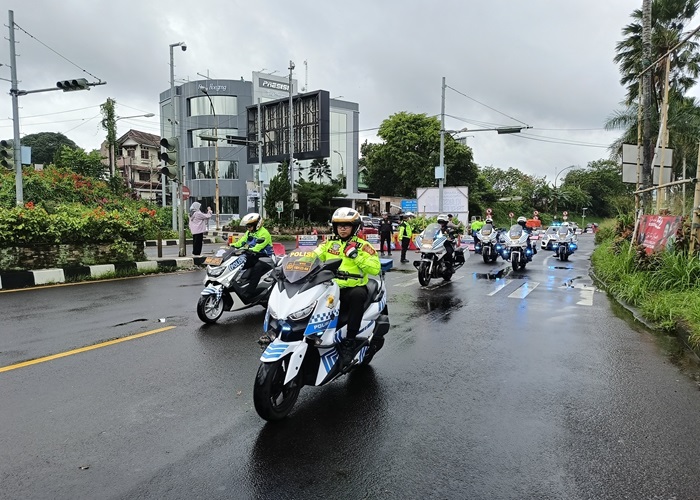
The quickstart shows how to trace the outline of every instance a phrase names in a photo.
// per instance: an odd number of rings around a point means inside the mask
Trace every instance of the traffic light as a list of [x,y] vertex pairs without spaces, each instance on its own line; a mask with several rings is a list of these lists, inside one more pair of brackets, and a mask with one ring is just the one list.
[[56,82],[57,87],[65,92],[69,91],[73,91],[89,89],[89,87],[87,79],[81,78],[76,79],[61,81]]
[[10,169],[14,169],[14,146],[12,142],[5,140],[0,140],[0,165]]
[[160,169],[160,173],[172,180],[179,181],[179,142],[177,137],[170,138],[162,138],[160,142],[161,147],[166,151],[159,153],[158,158],[165,163],[165,166]]

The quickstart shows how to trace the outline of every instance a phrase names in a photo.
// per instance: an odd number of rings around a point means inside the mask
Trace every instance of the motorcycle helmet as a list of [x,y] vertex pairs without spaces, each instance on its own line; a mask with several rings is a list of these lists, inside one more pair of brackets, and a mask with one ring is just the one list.
[[437,222],[441,224],[445,224],[449,222],[448,216],[444,214],[440,214],[437,218]]
[[570,223],[566,222],[564,222],[560,225],[564,227],[569,227],[570,225]]
[[241,226],[246,226],[247,230],[254,232],[258,230],[262,225],[262,219],[259,213],[250,213],[246,215],[241,220]]
[[485,219],[485,224],[493,224],[493,222],[492,217],[491,219],[490,217]]
[[338,224],[342,223],[346,224],[350,223],[352,226],[351,236],[356,234],[360,226],[361,218],[359,213],[354,209],[347,207],[341,207],[334,212],[331,219],[334,234],[339,237],[338,230]]
[[527,221],[526,217],[522,216],[519,216],[516,223],[524,228],[526,227]]

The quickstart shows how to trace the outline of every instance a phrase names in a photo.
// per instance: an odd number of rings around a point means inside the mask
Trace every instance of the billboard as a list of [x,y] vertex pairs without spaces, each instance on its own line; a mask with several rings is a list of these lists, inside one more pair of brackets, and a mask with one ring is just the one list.
[[[294,158],[302,160],[330,157],[330,97],[328,91],[319,90],[312,92],[293,96],[294,140],[293,144]],[[262,124],[260,129],[262,145],[262,163],[273,163],[289,160],[289,98],[283,98],[261,104]],[[258,112],[257,105],[247,107],[247,162],[251,164],[258,163]]]
[[[622,167],[622,182],[634,184],[638,183],[637,174],[637,166],[638,156],[641,165],[642,158],[639,155],[641,154],[637,145],[627,144],[623,144]],[[672,178],[673,150],[668,148],[664,149],[656,148],[656,153],[653,159],[653,185],[659,185],[659,174],[661,166],[661,161],[663,156],[664,171],[663,180],[664,184],[671,182]]]
[[637,243],[643,246],[647,254],[664,250],[674,243],[677,232],[682,224],[682,218],[678,216],[643,215],[640,220],[637,236]]
[[[466,224],[469,219],[469,212],[468,205],[469,201],[468,192],[468,187],[464,186],[460,187],[443,187],[443,214],[452,214],[457,217],[461,222]],[[421,215],[434,216],[439,215],[439,188],[417,188],[417,210]]]

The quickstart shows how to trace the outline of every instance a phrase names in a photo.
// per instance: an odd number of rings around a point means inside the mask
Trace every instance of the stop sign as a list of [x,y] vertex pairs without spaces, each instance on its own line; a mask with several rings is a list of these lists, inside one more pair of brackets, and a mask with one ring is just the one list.
[[190,196],[190,191],[188,187],[183,185],[181,189],[182,189],[182,197],[184,200],[188,200]]

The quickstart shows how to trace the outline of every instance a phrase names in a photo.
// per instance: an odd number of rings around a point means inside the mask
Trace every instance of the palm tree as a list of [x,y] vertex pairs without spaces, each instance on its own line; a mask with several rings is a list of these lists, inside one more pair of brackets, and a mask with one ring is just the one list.
[[[699,0],[652,0],[652,48],[653,58],[659,57],[675,46],[688,35],[684,32],[685,24],[695,16],[698,10]],[[639,73],[654,61],[642,61],[642,9],[636,9],[631,16],[634,21],[622,29],[624,39],[617,44],[614,62],[620,64],[621,84],[627,87],[626,105],[630,105],[638,99]],[[694,85],[700,72],[700,57],[697,40],[700,34],[695,34],[692,38],[671,55],[671,87],[684,94]],[[664,66],[659,64],[654,70],[653,79],[655,106],[658,110],[663,96]]]

